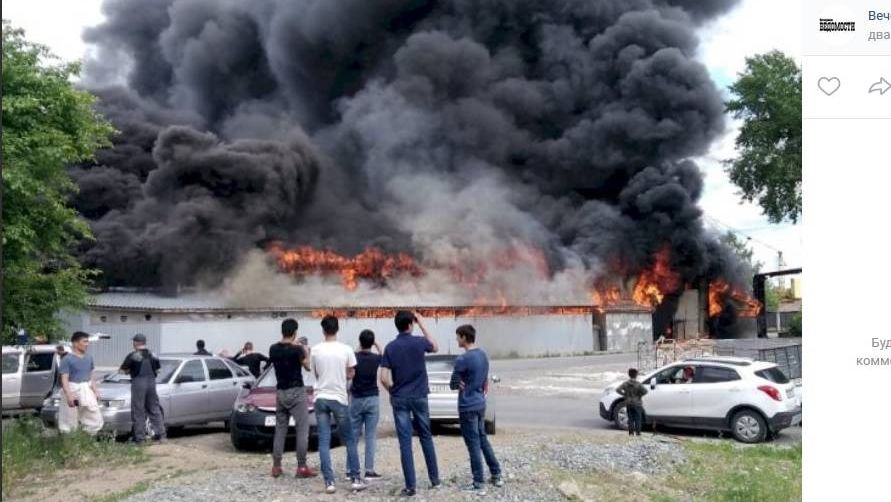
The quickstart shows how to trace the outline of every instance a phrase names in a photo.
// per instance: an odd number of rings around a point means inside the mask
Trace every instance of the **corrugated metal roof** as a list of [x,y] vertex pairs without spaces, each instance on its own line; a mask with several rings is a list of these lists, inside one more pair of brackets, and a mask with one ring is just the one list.
[[[94,295],[92,304],[93,308],[100,308],[116,310],[140,311],[191,312],[226,310],[244,310],[229,306],[223,297],[215,294],[193,293],[182,293],[176,296],[166,296],[154,293],[136,292],[102,292]],[[248,309],[257,311],[272,310],[282,310],[282,308],[273,308],[267,309]]]

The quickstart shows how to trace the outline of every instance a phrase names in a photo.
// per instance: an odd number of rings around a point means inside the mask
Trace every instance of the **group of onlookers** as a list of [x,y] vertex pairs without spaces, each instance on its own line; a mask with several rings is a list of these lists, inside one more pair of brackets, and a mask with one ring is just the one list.
[[[282,340],[270,347],[269,363],[273,365],[277,381],[276,429],[274,442],[272,477],[282,476],[282,451],[289,420],[293,418],[297,433],[297,477],[306,478],[318,475],[307,464],[308,410],[303,392],[302,369],[311,370],[316,378],[314,408],[318,428],[319,458],[326,493],[336,493],[336,481],[330,451],[332,423],[338,423],[337,430],[345,447],[347,476],[352,490],[361,491],[367,487],[366,481],[381,478],[375,469],[376,436],[379,417],[379,382],[389,393],[399,447],[404,481],[403,496],[414,496],[417,490],[412,444],[412,433],[418,434],[432,490],[441,486],[427,400],[429,389],[425,356],[438,351],[438,345],[417,314],[407,311],[398,311],[394,320],[398,335],[381,351],[371,330],[360,332],[358,352],[338,341],[339,322],[335,316],[325,316],[321,322],[324,341],[311,347],[295,339],[298,323],[291,318],[282,322]],[[485,482],[481,457],[485,459],[491,474],[490,482],[498,487],[503,485],[500,466],[485,433],[484,421],[488,379],[488,357],[476,344],[476,332],[471,325],[463,325],[457,331],[458,345],[466,350],[457,360],[450,384],[452,388],[459,391],[458,408],[462,433],[469,452],[473,481],[465,490],[485,494]],[[358,453],[358,437],[365,436],[364,475]],[[412,331],[416,325],[424,336],[415,336]]]
[[[371,330],[360,332],[358,352],[338,340],[339,323],[337,318],[329,315],[320,320],[324,341],[311,347],[305,337],[297,338],[298,322],[291,318],[281,323],[281,339],[269,348],[268,357],[255,352],[250,341],[232,358],[256,376],[261,374],[261,364],[272,364],[276,379],[276,423],[273,444],[271,475],[276,478],[283,474],[282,460],[286,436],[292,419],[296,432],[297,477],[308,478],[319,475],[307,465],[309,414],[303,370],[314,373],[314,409],[318,430],[319,462],[327,493],[337,492],[330,451],[332,428],[334,422],[346,451],[346,467],[351,489],[358,492],[367,488],[366,481],[381,478],[375,468],[376,439],[379,416],[379,383],[389,392],[404,479],[403,497],[416,495],[417,487],[411,437],[416,432],[420,442],[431,490],[442,486],[431,429],[428,401],[429,388],[425,356],[438,351],[438,345],[418,314],[400,310],[393,318],[398,335],[381,351]],[[449,387],[459,391],[458,404],[461,431],[468,449],[473,479],[465,490],[479,494],[485,493],[483,459],[489,468],[491,485],[502,486],[501,468],[486,435],[484,422],[488,384],[488,357],[476,344],[476,330],[470,325],[461,325],[456,332],[458,345],[466,351],[456,360]],[[59,429],[65,433],[80,424],[90,433],[98,432],[103,426],[99,404],[99,392],[91,375],[94,368],[93,359],[87,354],[88,334],[77,332],[72,337],[72,351],[60,364],[62,395],[59,414]],[[151,423],[157,439],[164,443],[166,436],[155,380],[160,368],[160,360],[146,348],[146,337],[138,333],[133,339],[134,351],[127,355],[119,370],[131,378],[131,412],[134,442],[141,443],[146,440],[146,416]],[[360,435],[365,437],[364,473],[360,466],[357,442]],[[210,355],[203,340],[198,340],[196,355]],[[412,333],[417,325],[423,336]]]

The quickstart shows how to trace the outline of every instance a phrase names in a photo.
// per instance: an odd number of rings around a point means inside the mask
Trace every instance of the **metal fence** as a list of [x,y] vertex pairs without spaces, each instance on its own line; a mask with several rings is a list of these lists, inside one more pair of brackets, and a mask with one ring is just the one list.
[[802,375],[802,363],[801,338],[778,338],[776,339],[752,339],[730,340],[718,340],[717,355],[748,357],[762,361],[774,362],[789,378],[800,379]]
[[678,341],[669,340],[638,344],[638,369],[646,372],[682,359],[711,356],[723,356],[746,357],[761,361],[774,362],[790,379],[800,379],[802,375],[802,367],[801,338],[780,338],[776,339],[735,339],[717,340],[707,339]]

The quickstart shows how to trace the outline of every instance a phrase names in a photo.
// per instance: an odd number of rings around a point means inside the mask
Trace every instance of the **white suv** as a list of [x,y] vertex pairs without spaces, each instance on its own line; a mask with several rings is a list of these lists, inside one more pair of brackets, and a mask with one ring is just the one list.
[[[643,399],[644,424],[674,426],[688,428],[730,431],[739,442],[752,443],[764,441],[782,429],[799,424],[801,420],[801,398],[799,388],[773,363],[757,361],[746,358],[722,357],[688,359],[671,364],[643,376],[640,380],[649,391]],[[615,423],[618,428],[627,429],[627,412],[623,397],[616,393],[617,383],[604,389],[599,406],[600,417]]]

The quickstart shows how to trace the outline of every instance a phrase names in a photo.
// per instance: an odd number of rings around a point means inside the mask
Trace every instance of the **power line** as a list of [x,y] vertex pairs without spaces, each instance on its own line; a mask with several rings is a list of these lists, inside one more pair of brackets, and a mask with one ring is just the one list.
[[726,228],[732,232],[732,233],[744,236],[747,240],[755,242],[760,244],[778,253],[782,254],[784,252],[782,250],[771,245],[759,239],[755,238],[750,235],[727,224],[709,215],[705,215],[705,217],[713,222],[718,224]]

